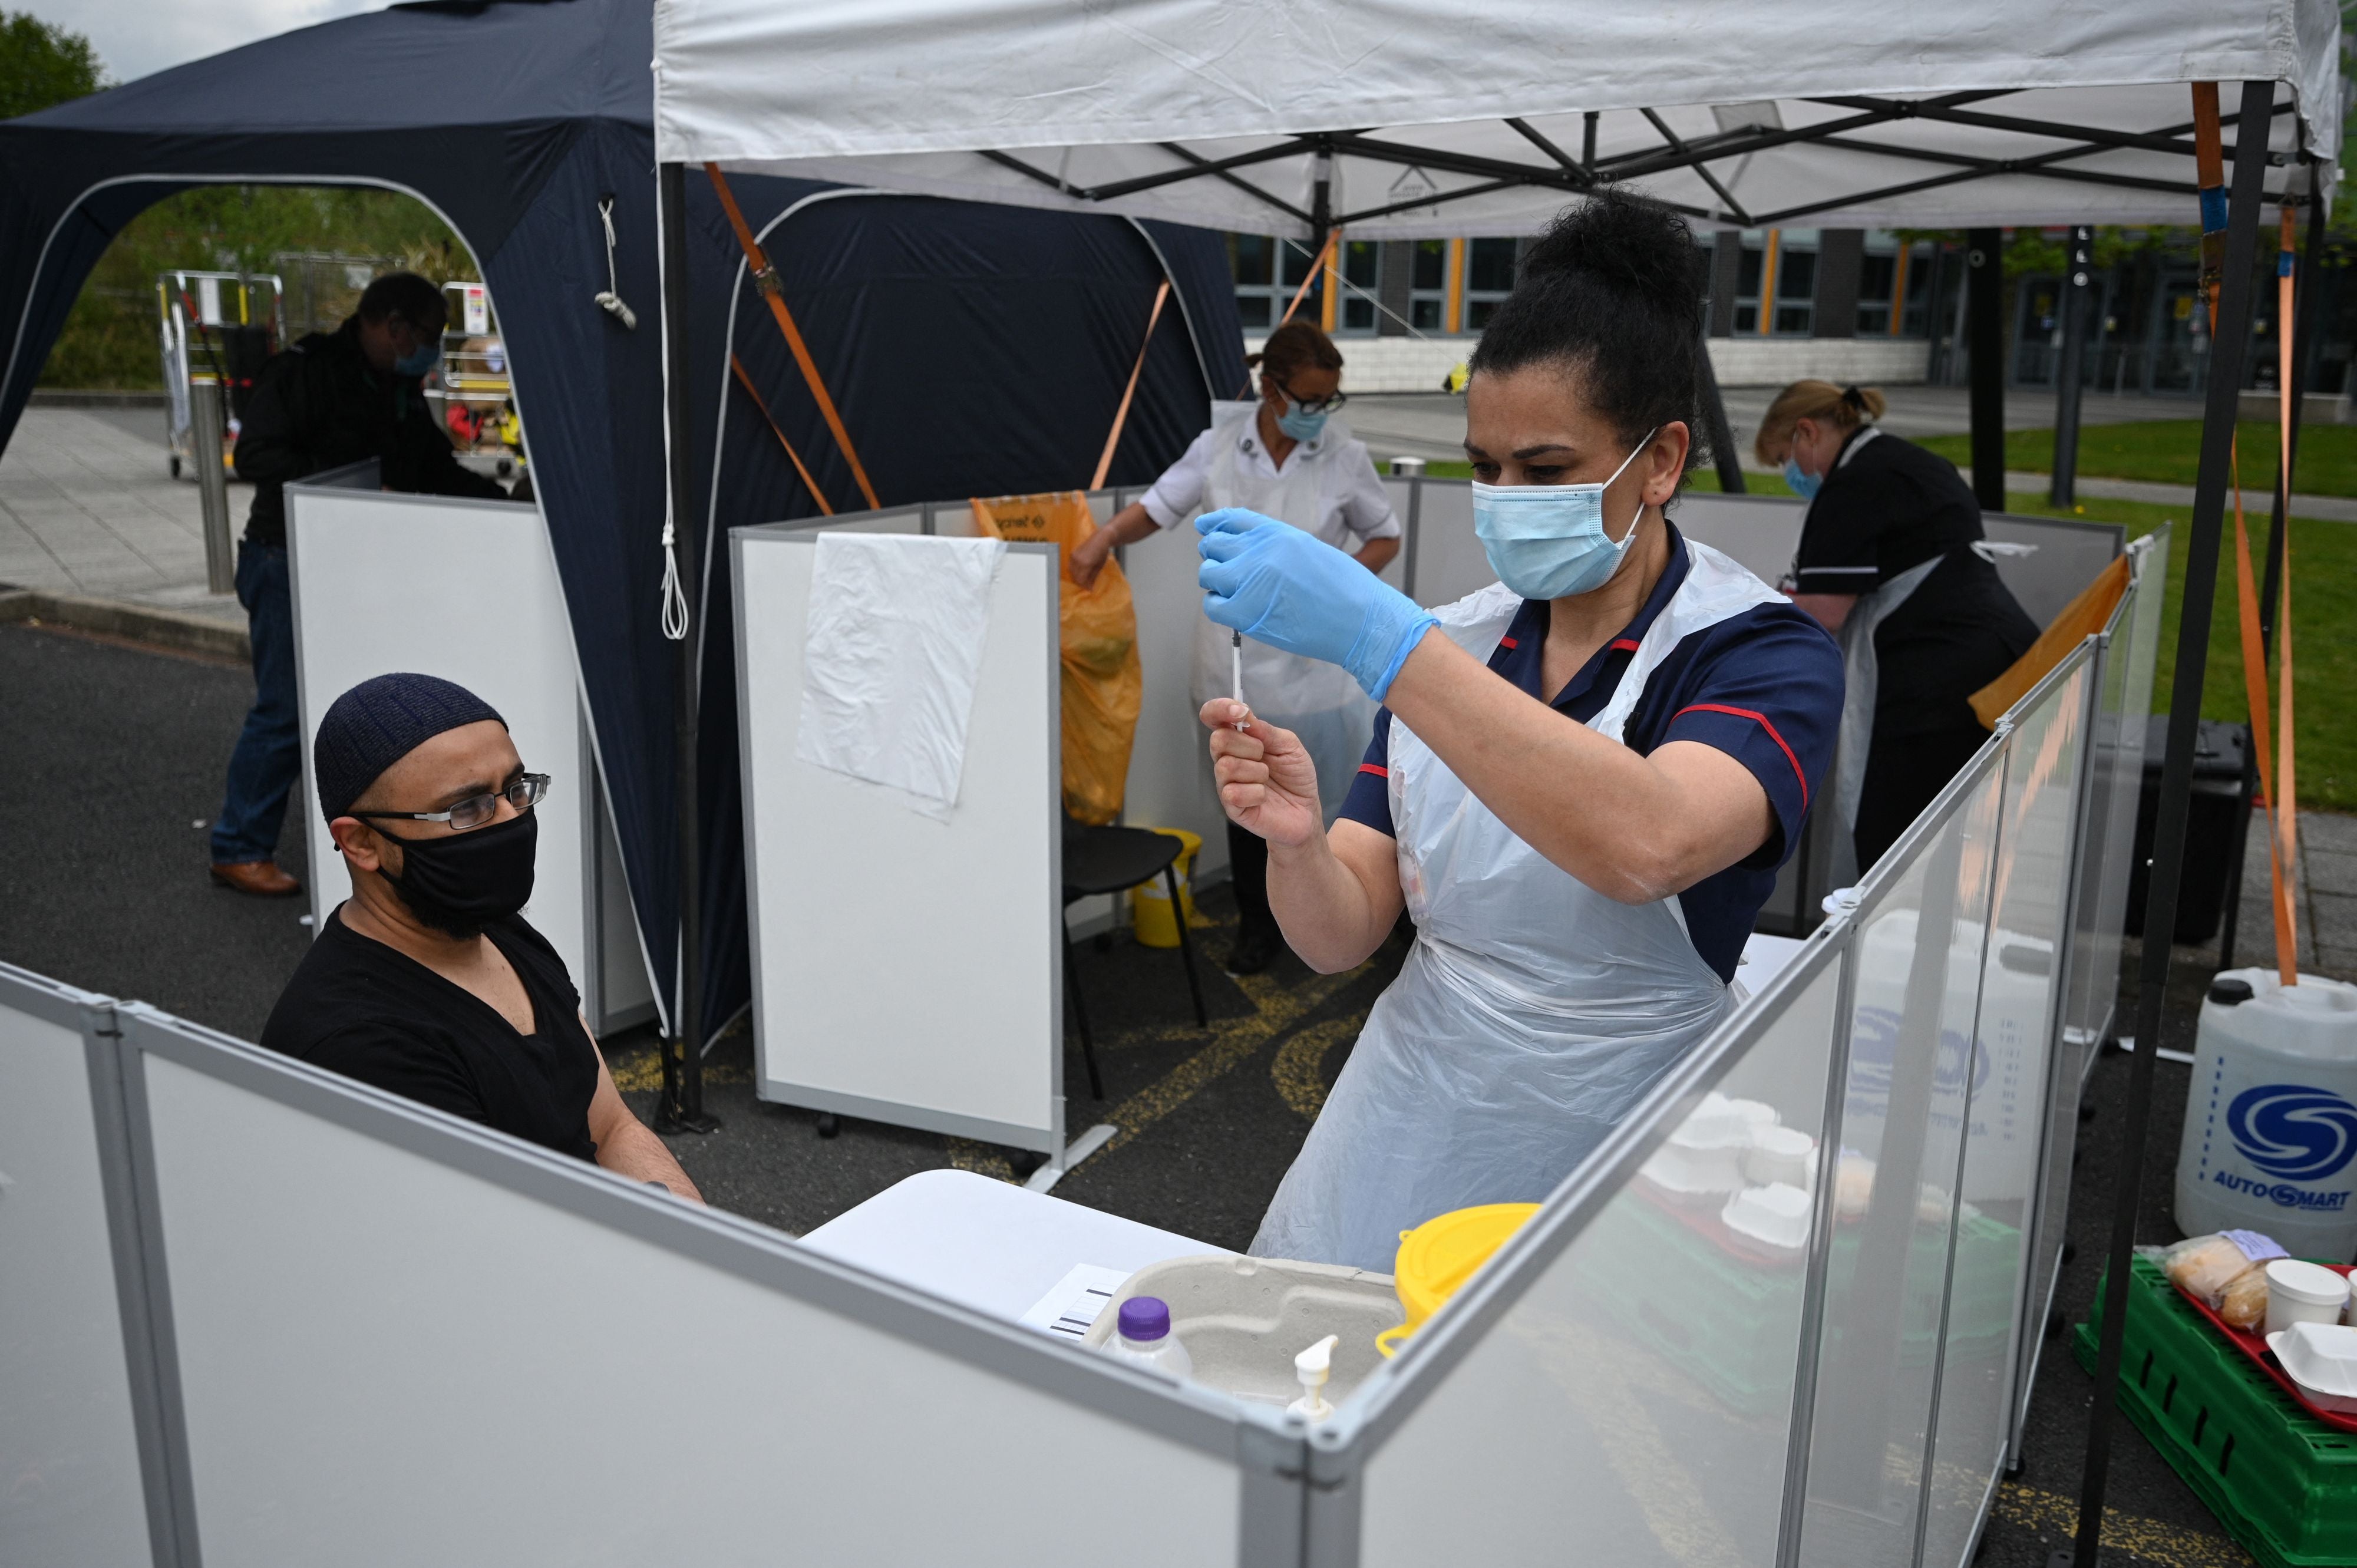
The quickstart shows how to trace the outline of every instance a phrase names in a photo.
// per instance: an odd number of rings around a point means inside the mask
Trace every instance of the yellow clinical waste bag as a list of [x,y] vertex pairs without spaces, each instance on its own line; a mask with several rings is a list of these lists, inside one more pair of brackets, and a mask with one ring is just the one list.
[[1092,586],[1082,588],[1069,575],[1071,551],[1098,528],[1084,493],[1071,491],[970,500],[978,532],[1013,542],[1047,542],[1058,545],[1063,565],[1060,600],[1062,790],[1065,811],[1091,826],[1109,824],[1119,815],[1142,697],[1142,669],[1136,647],[1136,621],[1131,588],[1117,561],[1109,558]]

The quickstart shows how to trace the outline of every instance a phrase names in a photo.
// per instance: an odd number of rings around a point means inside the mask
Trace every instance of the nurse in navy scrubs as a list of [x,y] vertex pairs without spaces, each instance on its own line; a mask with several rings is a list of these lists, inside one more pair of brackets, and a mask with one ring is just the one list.
[[1668,512],[1695,460],[1699,303],[1690,231],[1672,211],[1631,193],[1609,189],[1559,219],[1535,244],[1471,359],[1466,406],[1476,529],[1500,583],[1429,613],[1313,537],[1249,511],[1215,511],[1199,521],[1208,615],[1248,637],[1344,668],[1383,709],[1339,821],[1321,823],[1317,764],[1295,736],[1222,697],[1202,704],[1224,810],[1268,844],[1270,903],[1292,949],[1319,971],[1347,970],[1371,955],[1405,908],[1417,937],[1400,975],[1380,999],[1254,1242],[1254,1252],[1388,1270],[1402,1230],[1458,1207],[1543,1198],[1736,1004],[1731,983],[1744,942],[1813,799],[1832,749],[1841,705],[1841,656],[1822,626],[1730,558],[1682,535]]

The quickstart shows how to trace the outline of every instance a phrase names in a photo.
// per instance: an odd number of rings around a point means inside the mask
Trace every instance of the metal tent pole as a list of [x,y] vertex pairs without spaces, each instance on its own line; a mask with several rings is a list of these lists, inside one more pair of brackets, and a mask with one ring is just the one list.
[[2090,1568],[2097,1564],[2135,1235],[2190,806],[2192,762],[2203,686],[2229,467],[2251,312],[2256,241],[2274,89],[2269,81],[2243,84],[2234,152],[2225,254],[2184,582],[2166,751],[2144,922],[2136,1050],[2131,1060],[2102,1326],[2075,1546],[2050,1561]]
[[[2306,231],[2295,289],[2294,359],[2289,418],[2289,456],[2296,467],[2307,392],[2313,380],[2315,346],[2314,324],[2324,231],[2319,199],[2314,195],[2314,164],[2308,163],[2310,188]],[[2250,725],[2244,724],[2244,765],[2240,787],[2235,836],[2230,845],[2219,962],[2221,970],[2233,968],[2239,930],[2240,894],[2247,850],[2248,825],[2257,780],[2257,759]],[[2259,605],[2262,648],[2271,652],[2288,521],[2287,510],[2292,474],[2286,472],[2273,499]]]
[[2059,507],[2075,503],[2075,475],[2081,421],[2082,371],[2092,279],[2092,227],[2079,226],[2071,230],[2069,263],[2063,292],[2063,342],[2056,371],[2056,418],[2049,501]]
[[678,988],[673,1037],[662,1044],[663,1092],[655,1124],[658,1132],[710,1132],[718,1125],[703,1112],[702,1034],[697,650],[701,645],[701,539],[693,501],[693,432],[688,324],[684,165],[666,162],[659,166],[669,506],[679,582],[687,606],[685,634],[675,643],[675,804],[677,871]]
[[1970,388],[1971,447],[1975,494],[1985,511],[2001,511],[2004,507],[2004,384],[2002,230],[1975,229],[1967,231],[1967,328]]
[[1697,383],[1704,431],[1711,450],[1723,493],[1747,494],[1747,484],[1726,412],[1723,397],[1709,352],[1706,320],[1698,344]]

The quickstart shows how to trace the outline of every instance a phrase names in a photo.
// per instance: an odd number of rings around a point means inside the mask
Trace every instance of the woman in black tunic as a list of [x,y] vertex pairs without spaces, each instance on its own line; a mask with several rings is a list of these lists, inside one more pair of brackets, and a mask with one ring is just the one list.
[[1875,863],[1988,737],[1967,699],[2007,670],[2035,641],[2040,629],[2000,580],[1986,553],[1980,506],[1952,462],[1876,426],[1886,402],[1878,391],[1806,379],[1788,386],[1770,405],[1754,441],[1760,460],[1783,466],[1786,479],[1809,502],[1788,593],[1843,641],[1847,689],[1835,799],[1853,832],[1860,874]]

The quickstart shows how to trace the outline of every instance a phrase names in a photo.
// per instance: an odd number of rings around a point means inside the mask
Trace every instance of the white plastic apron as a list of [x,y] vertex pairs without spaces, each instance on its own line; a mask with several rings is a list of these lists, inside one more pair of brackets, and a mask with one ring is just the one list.
[[[1857,598],[1837,635],[1843,656],[1845,688],[1835,762],[1834,803],[1843,824],[1854,832],[1871,746],[1878,687],[1878,663],[1874,634],[1882,621],[1898,609],[1945,557],[1943,553],[1914,567]],[[1834,467],[1845,467],[1865,446],[1882,434],[1877,426],[1866,425],[1845,446]],[[1805,535],[1808,514],[1804,511],[1802,528]]]
[[[1287,653],[1245,637],[1242,650],[1243,697],[1257,717],[1297,734],[1316,765],[1323,813],[1329,823],[1340,808],[1371,739],[1374,706],[1341,666]],[[1339,516],[1328,527],[1319,479],[1321,465],[1351,444],[1347,427],[1330,418],[1315,453],[1302,446],[1274,480],[1243,460],[1239,446],[1261,406],[1255,402],[1215,404],[1212,428],[1221,435],[1206,478],[1203,510],[1241,506],[1292,525],[1348,551],[1355,540]],[[1193,651],[1190,693],[1194,704],[1232,694],[1232,669],[1231,630],[1199,616]]]
[[[1401,974],[1378,1001],[1329,1098],[1260,1226],[1252,1253],[1391,1271],[1401,1232],[1446,1211],[1483,1203],[1543,1200],[1681,1056],[1733,1006],[1731,992],[1694,949],[1675,897],[1631,908],[1587,887],[1519,839],[1394,715],[1389,747],[1389,790],[1402,886],[1418,936]],[[1651,672],[1688,635],[1780,596],[1725,554],[1688,540],[1689,575],[1647,633],[1591,729],[1617,742]],[[1486,662],[1523,601],[1495,585],[1438,612],[1447,634]]]

